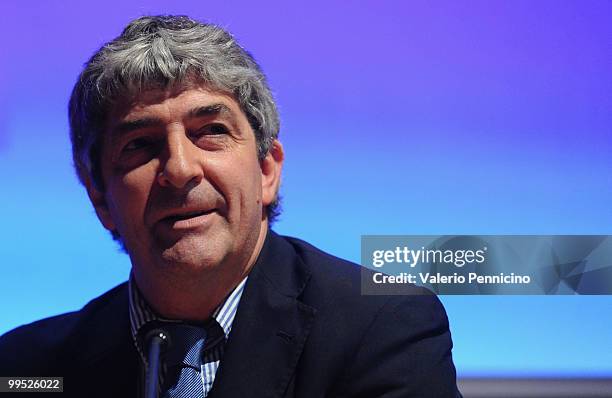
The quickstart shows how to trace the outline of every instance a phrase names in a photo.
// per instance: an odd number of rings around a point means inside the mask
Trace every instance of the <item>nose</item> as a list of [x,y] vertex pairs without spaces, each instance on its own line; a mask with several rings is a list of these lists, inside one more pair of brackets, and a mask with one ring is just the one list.
[[195,145],[183,131],[169,131],[165,150],[167,151],[165,163],[162,163],[160,171],[158,175],[158,183],[162,186],[167,187],[182,188],[191,182],[198,183],[203,179],[203,172],[201,154]]

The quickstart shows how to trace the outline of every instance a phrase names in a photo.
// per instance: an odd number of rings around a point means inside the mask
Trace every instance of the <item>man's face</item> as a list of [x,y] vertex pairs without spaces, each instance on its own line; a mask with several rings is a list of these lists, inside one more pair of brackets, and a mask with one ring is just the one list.
[[281,157],[269,155],[262,161],[258,160],[254,133],[240,107],[232,97],[200,88],[189,88],[177,93],[154,91],[145,93],[136,101],[117,108],[108,121],[102,145],[101,166],[106,192],[100,193],[88,183],[88,191],[101,221],[107,229],[118,231],[130,256],[136,272],[153,278],[171,274],[186,275],[221,266],[238,268],[246,266],[267,223],[262,209],[273,201],[278,187],[283,149],[277,141],[274,146]]

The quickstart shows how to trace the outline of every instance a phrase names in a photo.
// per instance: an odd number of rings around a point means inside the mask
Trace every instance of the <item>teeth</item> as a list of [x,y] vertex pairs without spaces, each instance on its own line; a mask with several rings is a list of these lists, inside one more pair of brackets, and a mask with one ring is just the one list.
[[170,218],[177,219],[185,219],[201,215],[205,213],[204,211],[198,211],[200,212],[195,212],[182,214],[173,216]]
[[203,211],[199,211],[199,212],[188,213],[183,215],[183,216],[188,217],[190,217],[200,215],[204,213]]

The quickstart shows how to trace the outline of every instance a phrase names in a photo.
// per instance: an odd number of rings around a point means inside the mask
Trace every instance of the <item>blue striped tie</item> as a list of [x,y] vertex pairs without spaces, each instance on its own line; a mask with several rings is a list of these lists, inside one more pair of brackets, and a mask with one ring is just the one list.
[[166,387],[167,389],[163,395],[164,398],[204,398],[204,393],[201,375],[202,355],[206,337],[206,331],[204,328],[185,324],[168,325],[166,328],[170,336],[171,342],[165,357],[166,364],[168,372],[168,377]]

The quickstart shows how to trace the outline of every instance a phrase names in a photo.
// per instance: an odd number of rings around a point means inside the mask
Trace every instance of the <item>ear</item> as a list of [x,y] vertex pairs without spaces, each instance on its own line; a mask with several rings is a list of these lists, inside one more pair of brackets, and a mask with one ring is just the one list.
[[92,180],[90,176],[86,176],[84,179],[87,192],[90,200],[94,208],[99,219],[102,224],[107,230],[112,231],[116,230],[116,227],[110,213],[108,204],[104,193],[98,190]]
[[265,158],[261,161],[262,183],[262,202],[263,206],[267,206],[273,203],[276,199],[280,185],[282,167],[284,159],[284,151],[282,145],[278,140],[274,140],[268,153]]

